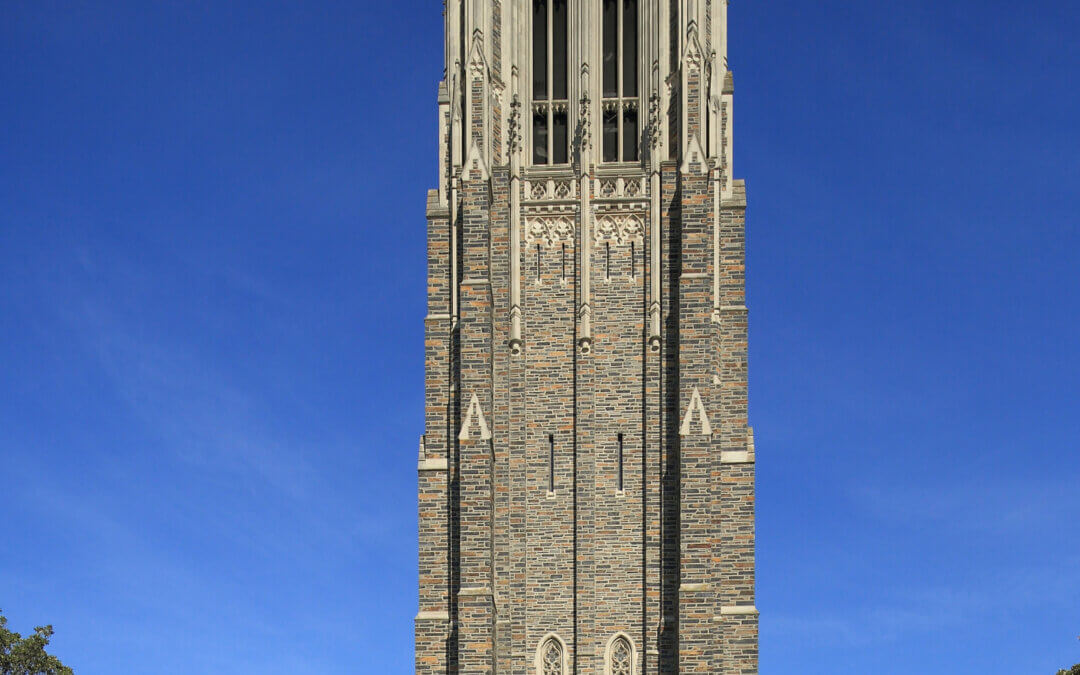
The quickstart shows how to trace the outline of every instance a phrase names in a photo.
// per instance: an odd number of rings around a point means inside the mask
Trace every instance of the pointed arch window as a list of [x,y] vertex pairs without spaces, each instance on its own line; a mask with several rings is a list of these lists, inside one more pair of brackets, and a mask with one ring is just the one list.
[[638,0],[603,0],[602,24],[603,28],[603,95],[602,102],[603,124],[603,162],[630,162],[639,160],[639,133],[638,52]]
[[568,0],[533,0],[532,35],[532,146],[533,164],[567,164],[569,160],[568,28]]
[[605,675],[633,675],[635,664],[635,651],[629,639],[624,634],[619,634],[609,642],[606,657]]
[[537,654],[536,667],[536,675],[567,675],[567,666],[565,649],[561,641],[556,636],[549,636],[543,640]]

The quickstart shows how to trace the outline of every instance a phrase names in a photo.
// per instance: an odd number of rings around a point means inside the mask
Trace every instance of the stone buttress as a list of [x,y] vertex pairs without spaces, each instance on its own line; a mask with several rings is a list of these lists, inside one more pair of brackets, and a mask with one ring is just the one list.
[[428,311],[425,320],[426,418],[418,452],[419,608],[415,624],[417,674],[614,675],[684,673],[757,674],[758,617],[754,594],[754,443],[748,419],[744,184],[732,178],[733,78],[727,67],[727,2],[723,0],[446,0],[446,75],[438,87],[439,186],[428,194]]

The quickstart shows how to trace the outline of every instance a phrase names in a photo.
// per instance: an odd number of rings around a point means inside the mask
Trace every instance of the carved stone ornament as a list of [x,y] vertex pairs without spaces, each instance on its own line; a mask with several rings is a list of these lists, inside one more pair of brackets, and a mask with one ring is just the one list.
[[510,113],[508,127],[508,142],[511,153],[519,151],[522,147],[521,110],[521,102],[519,97],[515,94],[512,99],[510,105]]
[[653,149],[659,146],[661,139],[660,95],[653,93],[649,99],[649,111],[647,131],[648,146]]
[[527,218],[525,230],[525,240],[528,245],[540,244],[546,246],[552,246],[559,243],[573,243],[575,231],[574,219],[569,216],[541,216]]
[[469,66],[469,71],[473,78],[478,79],[484,78],[487,68],[484,52],[484,40],[482,31],[476,29],[473,35]]
[[631,214],[620,214],[618,215],[605,215],[597,218],[594,228],[594,240],[597,245],[605,243],[625,244],[631,242],[642,242],[644,235],[644,222],[639,216]]

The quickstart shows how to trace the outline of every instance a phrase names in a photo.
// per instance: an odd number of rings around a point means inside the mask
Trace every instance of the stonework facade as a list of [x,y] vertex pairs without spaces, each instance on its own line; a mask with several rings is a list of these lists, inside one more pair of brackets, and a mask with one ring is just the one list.
[[446,0],[446,75],[439,88],[440,182],[428,195],[428,314],[425,321],[426,423],[419,454],[419,610],[415,624],[415,665],[417,674],[638,675],[668,673],[757,674],[758,617],[754,594],[754,444],[747,413],[747,313],[744,293],[745,187],[731,174],[733,79],[727,68],[727,0]]

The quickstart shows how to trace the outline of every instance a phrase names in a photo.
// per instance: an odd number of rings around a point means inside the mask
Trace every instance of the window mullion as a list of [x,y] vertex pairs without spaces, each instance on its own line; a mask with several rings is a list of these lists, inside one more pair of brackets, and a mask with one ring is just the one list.
[[617,98],[616,110],[617,122],[617,149],[616,156],[618,161],[623,161],[623,136],[624,132],[622,103],[624,70],[624,0],[616,0],[617,6],[617,46],[616,50],[617,72],[616,94]]
[[554,145],[554,27],[554,0],[548,0],[547,5],[547,73],[547,96],[548,102],[547,121],[548,165],[554,165],[555,158],[553,153]]

